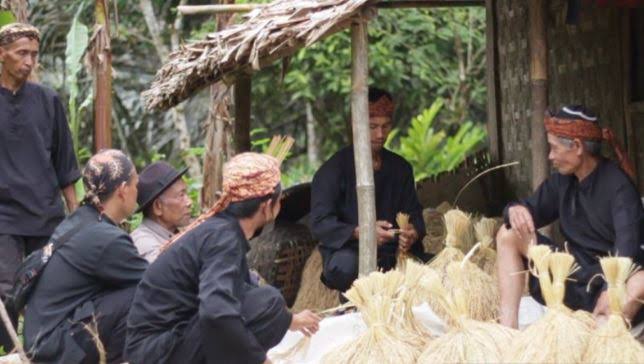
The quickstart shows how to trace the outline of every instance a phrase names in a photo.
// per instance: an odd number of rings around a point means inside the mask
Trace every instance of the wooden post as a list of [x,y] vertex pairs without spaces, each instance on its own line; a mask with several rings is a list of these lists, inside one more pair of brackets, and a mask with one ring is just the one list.
[[486,63],[487,95],[487,126],[491,158],[494,164],[501,162],[501,139],[499,131],[500,120],[498,119],[500,114],[497,99],[497,91],[499,88],[497,69],[496,38],[496,21],[495,0],[486,0]]
[[111,127],[111,119],[112,103],[111,96],[112,88],[110,38],[109,21],[109,8],[106,0],[96,0],[95,11],[95,29],[98,29],[95,34],[93,59],[95,92],[94,97],[94,115],[95,119],[94,138],[95,150],[110,148],[112,144]]
[[625,143],[627,148],[627,152],[634,165],[636,177],[636,186],[640,187],[640,175],[638,170],[639,164],[637,158],[638,145],[633,122],[633,117],[631,109],[631,84],[632,80],[631,63],[631,11],[630,9],[622,9],[621,12],[622,23],[621,36],[623,83],[623,102],[625,129]]
[[251,107],[252,75],[242,71],[237,78],[234,87],[234,106],[235,110],[234,135],[235,153],[250,151],[251,146],[250,133]]
[[535,189],[548,177],[547,145],[547,141],[543,122],[548,100],[547,87],[547,47],[546,18],[547,0],[529,0],[529,33],[530,55],[531,99],[531,141],[532,163],[532,188]]
[[354,156],[356,175],[356,183],[359,223],[359,274],[367,274],[377,269],[377,257],[375,193],[370,137],[368,106],[368,44],[367,21],[362,17],[351,25],[352,59],[352,83],[351,108]]

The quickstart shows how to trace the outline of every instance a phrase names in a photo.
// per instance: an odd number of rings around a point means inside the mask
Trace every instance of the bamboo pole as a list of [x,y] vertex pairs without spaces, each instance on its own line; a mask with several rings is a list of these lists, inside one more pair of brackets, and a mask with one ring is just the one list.
[[234,106],[235,110],[234,131],[234,135],[235,153],[250,151],[251,146],[250,131],[252,87],[252,75],[246,72],[240,72],[236,79],[234,87]]
[[25,352],[21,342],[18,337],[15,329],[11,321],[11,319],[2,300],[0,300],[0,317],[13,343],[14,347],[18,354],[22,363],[25,364],[31,363],[27,356]]
[[368,106],[368,45],[367,22],[363,16],[351,25],[352,63],[352,82],[351,105],[354,157],[356,173],[356,184],[359,222],[359,274],[366,274],[376,270],[377,255],[375,193],[370,136]]
[[532,163],[532,188],[535,189],[548,177],[547,145],[547,141],[543,122],[548,99],[547,90],[547,48],[546,19],[545,17],[548,0],[529,0],[529,29],[531,92],[531,141]]
[[497,92],[499,88],[497,68],[497,55],[496,51],[497,47],[496,40],[496,12],[495,10],[496,0],[486,0],[486,70],[487,92],[487,125],[490,148],[490,152],[493,163],[499,163],[501,160],[501,149],[500,122],[498,118],[500,114],[497,98]]
[[94,101],[94,115],[95,119],[94,138],[95,150],[110,148],[112,144],[111,125],[111,119],[112,103],[111,94],[112,90],[111,59],[110,41],[109,18],[109,8],[106,0],[96,0],[95,13],[96,29],[100,29],[94,34],[94,46],[96,47],[93,59],[95,92]]
[[[379,2],[374,5],[378,8],[385,9],[414,8],[450,7],[483,6],[486,0],[417,0],[413,1],[409,0],[400,0],[398,1],[385,1]],[[201,15],[227,13],[242,13],[265,7],[269,4],[213,4],[209,5],[186,5],[177,7],[178,12],[184,15]]]

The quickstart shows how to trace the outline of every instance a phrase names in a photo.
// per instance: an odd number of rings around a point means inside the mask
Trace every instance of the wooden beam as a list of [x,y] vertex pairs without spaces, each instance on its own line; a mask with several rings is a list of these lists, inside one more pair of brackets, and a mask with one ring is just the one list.
[[500,114],[497,93],[499,89],[499,83],[497,70],[498,60],[496,49],[496,13],[495,8],[496,0],[486,0],[486,64],[487,98],[487,126],[491,158],[493,163],[499,163],[501,160],[501,148],[500,123],[499,116]]
[[359,226],[359,274],[367,274],[377,269],[377,254],[375,193],[369,123],[368,104],[368,43],[367,22],[363,17],[351,24],[352,72],[351,113],[353,136],[353,144],[356,180]]
[[235,110],[234,135],[235,153],[250,151],[251,145],[250,132],[252,77],[250,73],[242,72],[238,74],[234,87],[234,106]]
[[[397,1],[383,1],[375,4],[376,8],[385,9],[416,8],[450,7],[485,6],[485,0],[407,0],[399,0]],[[267,6],[269,4],[212,4],[210,5],[185,5],[177,7],[178,12],[184,15],[207,15],[223,13],[242,13],[247,12]]]
[[112,76],[111,72],[112,68],[110,44],[109,8],[106,0],[96,0],[95,5],[95,14],[96,24],[101,27],[95,41],[94,47],[102,47],[94,50],[93,55],[94,81],[95,86],[94,103],[94,139],[95,151],[112,147],[111,117],[112,107]]
[[548,100],[547,49],[546,18],[547,0],[529,0],[528,6],[529,16],[530,71],[531,83],[531,141],[532,163],[532,188],[535,189],[546,179],[549,173],[547,157],[547,141],[543,122]]

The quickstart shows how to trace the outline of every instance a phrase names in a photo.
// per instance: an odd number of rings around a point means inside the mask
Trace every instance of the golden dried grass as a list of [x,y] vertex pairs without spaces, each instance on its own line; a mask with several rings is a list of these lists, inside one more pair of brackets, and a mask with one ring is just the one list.
[[295,313],[307,309],[314,311],[322,311],[340,305],[339,296],[339,292],[328,288],[321,282],[320,277],[322,273],[323,263],[321,255],[318,249],[314,249],[310,257],[308,258],[303,270],[301,282],[297,297],[291,309]]

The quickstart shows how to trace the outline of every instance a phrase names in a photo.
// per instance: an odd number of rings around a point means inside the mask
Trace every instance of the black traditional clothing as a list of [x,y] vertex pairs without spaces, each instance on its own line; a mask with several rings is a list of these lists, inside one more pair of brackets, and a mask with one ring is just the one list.
[[[565,303],[571,308],[592,311],[604,286],[601,279],[595,279],[590,283],[588,293],[587,286],[592,277],[601,272],[599,258],[610,255],[631,257],[634,263],[640,265],[644,264],[644,213],[640,197],[634,185],[622,169],[614,162],[601,158],[595,170],[580,182],[575,175],[552,174],[537,190],[532,196],[517,203],[510,204],[505,211],[505,223],[509,228],[508,208],[517,204],[525,205],[531,213],[536,229],[559,220],[560,230],[566,241],[567,249],[575,258],[581,269],[571,277],[575,280],[567,283]],[[537,300],[543,303],[537,280],[531,276],[530,291]],[[556,246],[545,237],[539,236],[538,243]],[[564,246],[557,246],[561,251]]]
[[65,220],[55,231],[53,237],[59,237],[78,225],[83,226],[53,253],[26,305],[24,328],[25,346],[33,356],[35,362],[79,363],[97,361],[95,346],[83,328],[83,324],[88,324],[96,317],[99,332],[104,334],[101,338],[104,342],[110,362],[122,362],[124,323],[135,287],[147,266],[147,262],[140,257],[128,234],[90,205],[83,205]]
[[265,361],[267,350],[278,343],[283,337],[291,323],[291,316],[279,291],[272,287],[258,287],[251,283],[246,257],[249,246],[237,219],[225,211],[208,219],[185,234],[160,255],[147,271],[137,290],[128,321],[128,331],[126,349],[126,359],[133,364],[155,363],[261,363]]
[[[358,224],[358,212],[353,147],[346,147],[338,152],[322,165],[315,175],[311,186],[311,219],[312,233],[320,242],[320,250],[324,263],[322,279],[328,287],[345,291],[357,276],[358,241],[352,238],[353,231]],[[426,232],[422,215],[422,208],[417,197],[413,172],[411,165],[401,157],[383,148],[381,152],[382,160],[382,168],[374,172],[374,176],[377,219],[387,221],[395,225],[396,214],[402,212],[410,215],[410,222],[420,236],[410,249],[410,253],[425,259],[421,240]],[[395,264],[395,257],[398,246],[397,240],[383,244],[378,250],[378,265],[384,269],[391,269]]]

